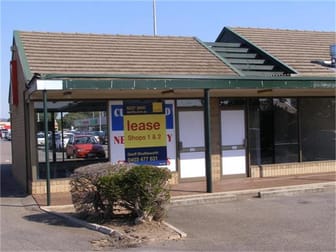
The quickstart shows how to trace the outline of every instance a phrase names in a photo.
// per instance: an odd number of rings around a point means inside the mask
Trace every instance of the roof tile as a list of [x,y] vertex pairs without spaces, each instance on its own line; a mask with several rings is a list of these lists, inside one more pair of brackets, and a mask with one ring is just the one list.
[[336,32],[307,31],[276,29],[254,28],[247,28],[235,27],[230,29],[254,44],[274,57],[275,57],[284,63],[293,68],[301,75],[336,75],[336,70],[311,62],[320,60],[325,61],[330,61],[330,45],[336,44]]
[[233,71],[194,38],[190,37],[155,36],[114,35],[92,34],[65,33],[26,32],[22,31],[18,33],[22,42],[29,67],[32,73],[49,74],[55,73],[60,74],[66,73],[71,74],[111,74],[150,75],[236,75]]

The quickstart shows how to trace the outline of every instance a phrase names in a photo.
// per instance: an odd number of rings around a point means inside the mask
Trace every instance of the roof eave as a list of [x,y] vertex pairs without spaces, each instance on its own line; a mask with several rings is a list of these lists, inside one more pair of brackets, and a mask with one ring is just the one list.
[[30,69],[27,58],[25,53],[24,48],[22,41],[20,37],[20,32],[15,30],[13,33],[13,46],[17,51],[18,56],[20,60],[23,71],[24,77],[27,83],[28,82],[33,78],[33,75]]
[[[336,89],[336,78],[334,77],[284,77],[248,77],[226,76],[196,76],[192,75],[188,76],[183,76],[133,75],[84,75],[74,74],[70,75],[60,74],[45,74],[40,77],[41,80],[62,80],[62,90],[85,89],[102,90],[106,89],[121,90],[129,89],[130,90],[146,90],[189,89],[271,89],[304,89],[308,88],[313,89],[317,88]],[[34,86],[32,86],[30,91],[34,93]]]

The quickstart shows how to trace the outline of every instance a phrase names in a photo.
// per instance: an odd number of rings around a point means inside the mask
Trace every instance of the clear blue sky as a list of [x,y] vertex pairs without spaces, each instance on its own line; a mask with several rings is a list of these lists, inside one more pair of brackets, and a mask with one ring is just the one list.
[[[57,1],[7,0],[1,0],[1,103],[0,118],[8,118],[8,100],[10,47],[12,42],[13,30],[60,32],[96,33],[117,34],[153,35],[152,0],[135,1],[115,1],[111,0],[99,1],[85,1],[75,0],[71,1],[61,0]],[[292,1],[251,1],[218,1],[194,1],[190,0],[180,1],[156,0],[157,30],[159,35],[195,36],[204,41],[214,41],[224,26],[258,27],[305,30],[336,31],[335,2],[331,0],[325,1]]]

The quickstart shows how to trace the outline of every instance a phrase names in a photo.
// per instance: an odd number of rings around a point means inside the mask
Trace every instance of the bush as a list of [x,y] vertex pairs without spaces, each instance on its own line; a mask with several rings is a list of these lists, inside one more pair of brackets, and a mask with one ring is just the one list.
[[136,218],[136,222],[151,220],[161,221],[165,215],[165,205],[169,202],[170,196],[168,185],[168,180],[171,176],[170,171],[165,168],[160,168],[152,166],[136,166],[128,164],[116,165],[112,165],[109,163],[103,163],[86,166],[76,169],[70,180],[72,197],[76,211],[84,218],[101,217],[106,219],[115,217],[115,210],[122,208],[129,210],[132,215]]
[[81,167],[75,170],[71,177],[70,183],[71,189],[72,200],[76,211],[82,218],[95,217],[102,217],[107,218],[114,213],[110,210],[114,208],[113,207],[112,203],[106,200],[99,189],[98,179],[103,176],[111,174],[121,173],[129,169],[133,166],[128,164],[123,164],[113,165],[108,162],[104,163],[99,163]]
[[151,166],[137,166],[125,173],[123,188],[124,195],[123,199],[126,203],[126,206],[136,215],[139,220],[144,219],[151,220],[153,217],[155,221],[162,220],[165,214],[165,205],[169,202],[170,196],[168,185],[168,180],[171,176],[169,169],[164,169]]

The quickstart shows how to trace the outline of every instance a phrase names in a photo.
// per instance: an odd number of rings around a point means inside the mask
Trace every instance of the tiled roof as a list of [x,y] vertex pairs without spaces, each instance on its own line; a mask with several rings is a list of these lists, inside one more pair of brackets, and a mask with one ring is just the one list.
[[235,73],[196,39],[191,37],[153,36],[116,35],[64,33],[26,32],[18,32],[31,73],[50,74],[54,73],[61,74],[115,74],[138,75],[227,75],[231,76],[236,75]]
[[273,29],[247,28],[234,27],[229,29],[241,36],[279,60],[297,71],[299,75],[334,75],[336,74],[335,70],[316,63],[312,63],[312,61],[330,61],[330,45],[336,44],[336,32],[305,31]]

